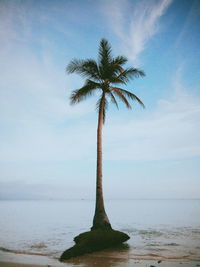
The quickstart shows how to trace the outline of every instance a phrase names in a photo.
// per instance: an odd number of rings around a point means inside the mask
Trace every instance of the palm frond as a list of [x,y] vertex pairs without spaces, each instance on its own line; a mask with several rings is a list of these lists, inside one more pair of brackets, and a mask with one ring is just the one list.
[[123,70],[118,76],[118,78],[122,80],[126,83],[127,82],[131,79],[145,76],[145,73],[141,70],[134,68],[127,68]]
[[99,51],[99,62],[101,65],[105,65],[103,64],[106,63],[111,62],[112,58],[111,56],[111,52],[112,50],[110,45],[106,39],[102,39],[100,42]]
[[69,73],[73,73],[75,72],[83,76],[83,77],[87,77],[91,79],[99,80],[100,77],[99,72],[98,66],[95,60],[91,59],[83,60],[73,59],[68,65],[66,69],[67,72]]
[[113,84],[126,84],[126,82],[122,79],[115,75],[114,75],[110,77],[109,82]]
[[119,109],[118,104],[115,97],[114,96],[110,90],[109,95],[111,97],[111,101],[115,104],[118,109]]
[[99,113],[100,109],[102,109],[103,117],[103,123],[105,123],[106,113],[107,108],[108,110],[108,102],[105,96],[103,96],[97,101],[96,105],[96,109]]
[[89,96],[91,96],[94,92],[96,89],[100,87],[100,84],[94,82],[90,80],[86,80],[86,81],[85,85],[81,88],[73,91],[70,97],[70,102],[72,105],[78,103]]
[[125,64],[128,60],[126,57],[122,56],[118,56],[114,58],[113,57],[112,64],[116,65],[120,65],[121,66]]
[[81,101],[94,93],[96,89],[100,89],[103,91],[102,95],[96,105],[98,110],[102,105],[103,111],[104,122],[105,120],[105,116],[108,105],[107,99],[104,96],[109,95],[111,101],[118,107],[117,97],[130,109],[131,105],[129,100],[133,100],[139,103],[143,107],[145,107],[142,101],[134,94],[128,91],[114,86],[120,86],[117,84],[126,84],[131,79],[145,76],[145,74],[142,70],[135,68],[130,67],[125,69],[124,65],[127,61],[127,58],[123,56],[112,57],[112,51],[111,47],[109,43],[106,39],[101,39],[99,47],[99,54],[98,61],[91,59],[82,60],[74,59],[67,65],[66,71],[69,73],[77,73],[82,76],[87,78],[86,82],[82,88],[73,91],[70,98],[72,105]]
[[115,86],[115,90],[116,89],[120,92],[125,96],[131,99],[132,100],[137,101],[144,109],[145,107],[145,105],[143,103],[136,95],[129,91],[125,90],[121,88],[116,88]]
[[112,70],[112,74],[116,76],[115,77],[124,71],[124,70],[122,66],[127,62],[127,58],[123,56],[120,56],[113,58],[110,65],[112,66],[110,66]]
[[108,102],[106,98],[104,98],[103,112],[103,123],[105,123],[106,113],[107,108],[108,110]]
[[100,43],[99,54],[99,73],[102,79],[105,80],[109,80],[110,82],[119,83],[123,83],[122,79],[117,78],[118,75],[123,72],[123,70],[122,65],[123,65],[127,62],[127,58],[123,56],[118,56],[114,58],[112,57],[111,52],[112,52],[111,47],[107,40],[103,39],[102,39]]
[[81,71],[82,67],[84,61],[83,60],[73,59],[74,60],[70,60],[72,61],[67,65],[66,70],[69,74],[72,73],[76,72],[79,73]]
[[111,87],[111,88],[115,95],[117,95],[122,101],[123,102],[124,102],[127,107],[127,108],[131,109],[131,105],[130,104],[124,95],[121,91],[122,90],[118,90],[120,89],[116,87]]
[[100,75],[103,80],[108,79],[106,78],[110,77],[110,67],[112,59],[111,52],[111,47],[107,40],[103,39],[102,39],[100,43],[99,50],[99,56],[98,63],[99,61],[98,67],[99,65],[99,71]]

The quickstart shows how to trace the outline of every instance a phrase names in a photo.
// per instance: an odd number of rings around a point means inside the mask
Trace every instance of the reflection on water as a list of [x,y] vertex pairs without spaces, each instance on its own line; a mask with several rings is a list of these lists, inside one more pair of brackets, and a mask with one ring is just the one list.
[[102,251],[78,257],[67,261],[67,263],[69,263],[75,265],[75,266],[81,264],[81,266],[90,267],[96,266],[107,267],[116,266],[116,264],[123,264],[128,263],[129,259],[129,256],[130,248],[128,244],[123,244],[121,245],[111,249],[106,249]]
[[195,260],[200,261],[200,248],[199,244],[200,238],[200,231],[191,227],[165,227],[167,228],[162,228],[155,230],[151,228],[146,230],[134,229],[125,229],[129,233],[132,238],[131,244],[134,251],[131,256],[139,255],[139,259],[141,255],[148,255],[152,254],[156,257],[160,257],[163,259],[180,259]]
[[[173,260],[200,261],[200,200],[178,200],[174,201],[170,200],[125,200],[121,201],[107,201],[107,210],[114,229],[120,230],[129,234],[131,238],[128,242],[130,247],[119,247],[114,250],[109,249],[102,252],[97,252],[90,255],[74,259],[70,264],[83,264],[80,266],[93,266],[95,260],[99,265],[102,259],[106,262],[107,266],[116,266],[116,262],[125,266],[125,262],[135,259]],[[91,225],[94,209],[94,201],[0,201],[0,246],[11,251],[33,254],[50,255],[55,258],[59,258],[61,252],[74,245],[73,238],[77,235],[82,232],[88,231]]]

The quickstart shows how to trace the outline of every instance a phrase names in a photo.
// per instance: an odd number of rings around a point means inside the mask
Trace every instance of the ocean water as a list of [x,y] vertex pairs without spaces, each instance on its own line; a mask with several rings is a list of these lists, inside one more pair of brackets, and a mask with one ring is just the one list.
[[[131,259],[151,259],[195,261],[200,263],[200,200],[107,200],[105,203],[107,213],[113,228],[119,230],[126,232],[131,237],[128,243],[129,247],[128,252],[119,251],[118,255],[127,256]],[[34,254],[48,255],[52,257],[58,258],[63,251],[74,244],[73,238],[80,233],[89,230],[92,224],[94,209],[94,201],[90,200],[69,200],[65,201],[0,201],[0,250],[4,251],[9,250],[15,252],[20,252]]]

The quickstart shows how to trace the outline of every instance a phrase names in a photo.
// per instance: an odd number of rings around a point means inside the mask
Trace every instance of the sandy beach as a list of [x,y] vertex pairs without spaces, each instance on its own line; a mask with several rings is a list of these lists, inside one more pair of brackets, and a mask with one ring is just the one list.
[[195,267],[200,266],[200,262],[194,261],[187,261],[184,259],[166,259],[156,258],[152,255],[146,255],[143,259],[140,257],[130,258],[128,254],[124,254],[116,252],[111,254],[109,251],[105,250],[106,251],[97,252],[78,257],[72,259],[62,263],[58,261],[58,259],[53,258],[46,256],[30,255],[20,254],[5,252],[0,252],[0,267],[42,267],[46,266],[51,267],[70,267],[74,266],[79,267],[94,267],[92,266],[101,267],[133,267],[131,266],[138,267],[184,267]]
[[[112,201],[108,203],[114,216],[113,221],[117,222],[116,228],[126,233],[131,237],[125,246],[101,251],[71,259],[64,263],[60,263],[58,259],[63,251],[73,245],[73,238],[78,234],[87,230],[90,223],[90,215],[93,204],[93,201],[70,201],[50,202],[42,201],[0,202],[1,213],[0,224],[1,233],[0,256],[0,267],[36,266],[67,267],[147,267],[155,266],[160,267],[195,267],[200,266],[200,253],[199,240],[200,236],[199,215],[199,201],[137,201]],[[63,209],[74,210],[74,216],[69,217],[67,213],[63,213]],[[171,210],[172,214],[169,217],[169,212],[166,214],[165,210]],[[159,213],[159,217],[154,215]]]
[[44,265],[40,265],[30,264],[14,263],[10,262],[0,262],[0,266],[3,267],[37,267],[35,266],[40,267],[44,267]]
[[[193,263],[183,263],[185,264],[174,262],[162,262],[161,264],[157,264],[152,262],[146,261],[134,262],[134,261],[127,265],[112,265],[114,267],[114,266],[123,267],[123,266],[128,267],[149,267],[153,266],[172,267],[194,267],[200,266],[199,264]],[[4,262],[0,262],[0,267],[42,267],[46,266],[51,267],[56,267],[59,265],[45,265],[27,264],[20,263]],[[107,267],[111,265],[100,265],[94,263],[93,265],[89,265],[88,266]],[[86,267],[87,265],[74,265],[79,267],[83,266]],[[66,264],[62,266],[68,266]]]

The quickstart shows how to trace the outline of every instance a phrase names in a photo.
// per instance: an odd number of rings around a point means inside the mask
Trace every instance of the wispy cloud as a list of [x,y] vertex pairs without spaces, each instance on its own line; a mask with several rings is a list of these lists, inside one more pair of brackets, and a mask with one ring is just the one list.
[[[2,2],[0,12],[2,19],[0,26],[0,38],[2,41],[0,45],[0,70],[1,74],[0,87],[0,121],[15,122],[29,120],[43,121],[44,120],[62,120],[82,115],[90,111],[92,107],[88,109],[88,105],[84,103],[74,108],[70,107],[68,98],[70,93],[70,89],[80,86],[81,79],[65,75],[65,69],[67,62],[66,58],[58,64],[57,60],[58,54],[53,42],[49,40],[48,36],[44,35],[42,39],[38,38],[39,33],[36,39],[33,22],[26,13],[31,11],[26,7],[26,11],[22,5],[13,3]],[[43,14],[37,14],[37,20],[41,20],[41,28],[45,26],[42,19]]]
[[[78,156],[78,150],[82,148],[87,153],[89,145],[89,141],[84,143],[80,143],[80,148],[74,148],[73,144],[77,143],[81,139],[82,132],[88,132],[87,125],[80,123],[72,127],[74,121],[93,111],[94,105],[90,100],[74,107],[69,106],[69,97],[70,91],[64,88],[74,88],[74,84],[79,83],[71,78],[66,77],[64,69],[57,69],[54,65],[50,63],[51,59],[47,60],[48,54],[45,54],[45,61],[39,61],[28,51],[20,51],[19,49],[17,54],[9,53],[0,53],[1,58],[5,64],[0,65],[0,71],[2,75],[0,82],[1,93],[0,106],[1,138],[0,145],[2,153],[0,159],[1,162],[29,161],[45,161],[71,159]],[[14,46],[11,47],[16,51]],[[87,137],[91,136],[87,133]]]
[[[193,31],[195,27],[196,29],[197,27],[197,32],[200,32],[198,31],[199,27],[199,16],[200,8],[199,1],[197,0],[193,1],[191,1],[191,5],[184,23],[183,27],[182,27],[180,32],[174,45],[175,48],[177,49],[180,45],[180,44],[186,40],[190,40],[191,43],[191,37],[193,38],[195,32]],[[189,33],[189,37],[188,35]],[[198,44],[197,45],[198,47]]]
[[[0,45],[0,71],[1,75],[0,84],[0,129],[1,139],[0,143],[1,151],[5,152],[1,154],[0,161],[5,162],[34,160],[38,161],[49,160],[57,160],[72,157],[75,153],[72,145],[76,136],[81,139],[79,129],[87,130],[82,126],[77,130],[75,126],[73,131],[70,127],[74,119],[80,118],[93,110],[94,105],[85,102],[72,108],[69,104],[69,96],[73,88],[80,86],[81,80],[77,77],[70,77],[65,74],[65,66],[66,62],[57,63],[55,55],[56,50],[51,48],[51,43],[49,43],[49,39],[44,36],[42,42],[46,42],[44,47],[39,41],[34,39],[34,32],[30,21],[25,22],[28,18],[21,6],[13,5],[9,6],[2,3],[0,13],[5,20],[2,18],[0,33],[0,39],[3,40]],[[37,50],[33,45],[35,45],[41,48]],[[54,53],[51,53],[53,49]]]
[[200,155],[200,143],[199,139],[200,125],[200,101],[199,97],[191,94],[188,89],[183,86],[181,79],[181,69],[178,69],[172,85],[175,93],[168,99],[163,99],[159,100],[157,107],[154,111],[149,113],[140,120],[135,119],[120,125],[113,124],[106,133],[106,153],[107,159],[116,160],[139,160],[143,161],[166,160],[171,160],[195,157]]
[[151,0],[148,1],[144,0],[132,2],[125,0],[123,1],[119,0],[116,1],[105,1],[103,9],[108,19],[110,25],[115,34],[120,38],[121,42],[121,47],[123,51],[128,57],[132,61],[137,64],[139,57],[140,53],[144,50],[150,38],[154,36],[159,30],[159,20],[165,12],[173,0],[163,0],[159,1]]
[[[181,79],[181,67],[177,72],[172,83],[174,91],[173,95],[169,98],[159,100],[157,106],[154,110],[144,113],[143,117],[139,119],[123,120],[124,116],[123,112],[117,114],[119,123],[115,120],[112,124],[112,115],[116,118],[116,114],[109,114],[110,119],[109,123],[105,125],[104,134],[104,158],[109,160],[147,161],[168,160],[172,160],[195,157],[200,155],[200,143],[199,139],[200,125],[200,101],[199,97],[189,92],[188,88],[184,88]],[[92,160],[95,158],[96,130],[96,122],[90,120],[81,122],[77,120],[77,123],[72,126],[68,117],[67,124],[60,128],[58,123],[56,128],[45,120],[34,117],[34,119],[18,122],[15,125],[14,133],[12,136],[2,135],[0,144],[2,153],[0,158],[1,162],[36,161],[56,161],[86,159]],[[40,109],[41,117],[43,114]],[[55,120],[53,123],[59,122]]]
[[[12,39],[15,29],[14,23],[11,18],[6,24],[7,33],[6,38],[11,41],[9,47],[1,43],[0,57],[1,56],[0,70],[2,77],[0,82],[1,92],[0,104],[1,136],[1,162],[18,161],[50,161],[87,158],[91,159],[95,158],[95,131],[96,123],[77,120],[76,126],[72,123],[74,118],[81,118],[85,115],[93,112],[94,106],[92,100],[83,103],[73,108],[68,105],[67,93],[63,88],[75,88],[80,82],[77,77],[73,78],[66,77],[64,73],[64,65],[58,68],[48,50],[41,49],[39,59],[30,47]],[[179,69],[173,82],[174,94],[170,99],[160,100],[157,107],[153,112],[149,112],[140,120],[133,120],[119,124],[109,124],[105,129],[105,158],[115,160],[148,160],[171,159],[196,156],[200,154],[200,146],[198,134],[200,130],[199,122],[200,114],[200,100],[183,88],[181,80],[181,69]],[[130,45],[135,42],[137,44],[141,43],[140,50],[135,49],[136,45],[131,47],[135,60],[144,47],[146,42],[157,30],[157,22],[171,2],[170,0],[156,1],[150,0],[148,7],[143,0],[136,2],[138,6],[133,8],[133,17],[129,28],[133,41],[128,40]],[[115,6],[114,16],[116,20],[116,30],[122,38],[125,20],[122,13],[129,8],[130,2],[124,1],[118,1]],[[120,20],[121,27],[117,27]],[[126,32],[126,38],[128,38],[128,32]],[[107,3],[111,5],[113,1]],[[5,31],[1,37],[5,36]],[[134,27],[135,20],[137,23]]]
[[10,181],[0,182],[0,200],[5,199],[14,200],[18,199],[22,200],[26,199],[30,200],[41,199],[64,199],[87,198],[93,196],[90,192],[94,189],[88,190],[90,186],[83,183],[79,183],[79,185],[73,185],[69,180],[64,182],[51,183],[49,180],[47,183],[43,181],[42,183],[37,181],[32,181],[16,179],[15,181]]

